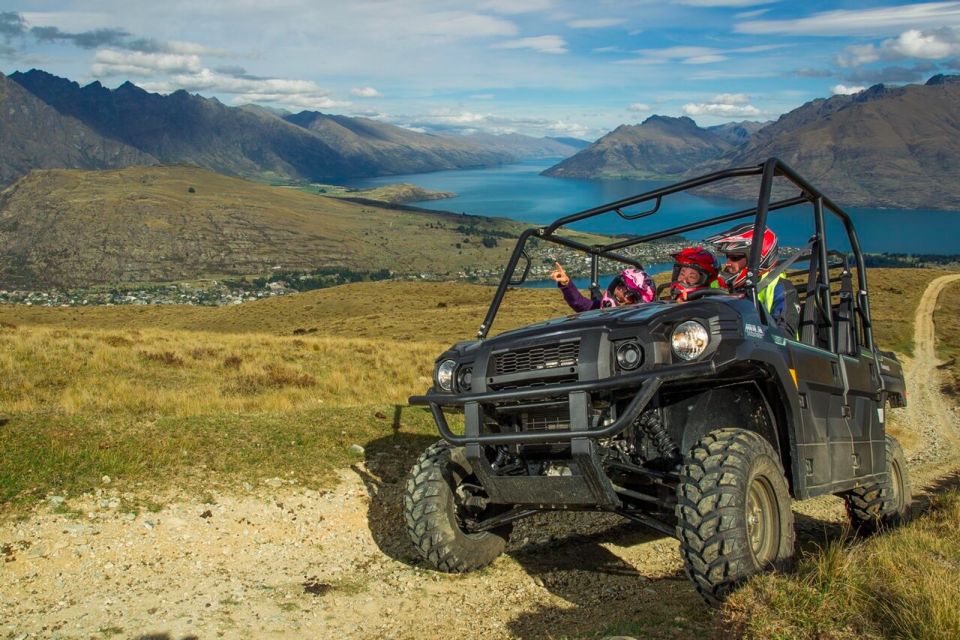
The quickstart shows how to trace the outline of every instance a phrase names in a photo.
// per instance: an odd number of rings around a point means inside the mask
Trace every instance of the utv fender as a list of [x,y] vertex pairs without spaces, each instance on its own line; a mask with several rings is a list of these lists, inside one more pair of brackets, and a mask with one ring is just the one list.
[[786,468],[790,462],[789,445],[781,440],[781,431],[778,427],[776,416],[763,392],[755,381],[751,381],[734,386],[714,388],[665,407],[668,428],[671,433],[681,433],[681,451],[687,452],[708,433],[718,428],[738,428],[755,432],[769,442]]

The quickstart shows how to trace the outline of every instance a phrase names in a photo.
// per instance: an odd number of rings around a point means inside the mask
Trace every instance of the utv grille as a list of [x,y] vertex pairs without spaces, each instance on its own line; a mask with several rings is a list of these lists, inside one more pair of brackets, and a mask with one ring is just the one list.
[[571,341],[557,344],[536,346],[495,354],[492,370],[494,376],[507,375],[563,367],[573,367],[577,365],[579,357],[579,341]]

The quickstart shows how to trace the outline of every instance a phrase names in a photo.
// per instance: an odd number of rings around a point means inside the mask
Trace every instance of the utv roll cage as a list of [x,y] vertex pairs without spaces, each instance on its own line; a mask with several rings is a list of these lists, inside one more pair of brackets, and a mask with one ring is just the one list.
[[[595,292],[599,286],[599,259],[603,258],[638,268],[644,268],[637,260],[616,252],[622,249],[719,224],[754,217],[754,237],[762,237],[769,213],[807,203],[812,205],[815,223],[815,232],[799,259],[811,260],[810,277],[805,297],[814,296],[816,309],[828,328],[832,327],[830,308],[830,286],[841,279],[831,279],[828,269],[830,253],[826,243],[824,210],[828,211],[841,221],[847,233],[857,274],[857,292],[853,293],[849,280],[848,256],[843,256],[847,293],[857,298],[849,306],[859,315],[863,329],[863,345],[870,351],[875,351],[870,317],[865,267],[859,240],[849,214],[778,158],[770,158],[758,165],[718,171],[562,217],[545,227],[530,228],[522,232],[510,257],[484,320],[477,333],[478,340],[486,338],[495,319],[508,287],[520,285],[526,281],[531,265],[525,246],[532,237],[587,253],[591,258],[591,290]],[[604,245],[592,246],[556,234],[572,223],[615,212],[622,220],[631,221],[652,216],[660,210],[664,198],[717,182],[756,175],[761,176],[757,206],[709,218],[701,221],[611,242]],[[753,243],[749,257],[744,291],[757,308],[761,316],[765,315],[758,300],[759,270],[761,243]],[[774,180],[779,175],[801,190],[800,195],[771,202]],[[645,210],[629,213],[625,209],[644,203],[653,203]],[[824,336],[830,350],[834,347],[833,331],[825,331]],[[520,277],[513,279],[521,259],[526,261]],[[786,273],[791,276],[808,273],[808,269]],[[816,270],[816,262],[824,268]]]

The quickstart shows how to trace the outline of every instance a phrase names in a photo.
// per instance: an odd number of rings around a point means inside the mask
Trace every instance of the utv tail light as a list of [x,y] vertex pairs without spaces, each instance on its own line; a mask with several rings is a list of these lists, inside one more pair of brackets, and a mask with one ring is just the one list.
[[709,342],[709,334],[703,325],[695,321],[686,321],[677,326],[672,333],[671,341],[674,354],[684,360],[692,360],[703,354]]
[[620,369],[629,371],[635,369],[641,365],[643,361],[643,353],[642,349],[637,343],[630,341],[622,344],[617,347],[616,354],[616,358]]

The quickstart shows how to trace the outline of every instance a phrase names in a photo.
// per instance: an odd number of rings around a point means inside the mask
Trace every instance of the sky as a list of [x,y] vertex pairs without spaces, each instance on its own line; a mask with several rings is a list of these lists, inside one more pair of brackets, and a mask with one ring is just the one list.
[[960,73],[960,2],[922,2],[786,0],[307,0],[171,0],[144,2],[137,0],[0,0],[0,72],[37,68],[85,84],[96,81],[112,89],[128,80],[152,92],[167,93],[183,89],[233,106],[254,103],[296,112],[307,110],[373,118],[420,131],[519,133],[536,136],[572,136],[592,141],[620,125],[640,123],[651,115],[691,116],[701,127],[745,120],[770,121],[812,99],[857,91],[877,83],[898,84],[921,82],[938,73]]

